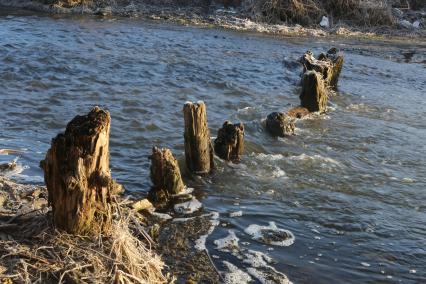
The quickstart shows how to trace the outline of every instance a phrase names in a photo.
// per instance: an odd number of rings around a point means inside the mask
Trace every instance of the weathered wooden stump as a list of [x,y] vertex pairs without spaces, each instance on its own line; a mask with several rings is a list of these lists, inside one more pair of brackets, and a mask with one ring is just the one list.
[[225,121],[222,127],[218,131],[218,135],[214,142],[214,148],[216,155],[223,159],[227,161],[231,161],[236,162],[240,161],[244,150],[244,127],[242,123],[233,124],[229,121]]
[[152,150],[151,160],[150,175],[152,183],[154,188],[166,190],[168,194],[172,195],[181,193],[184,190],[185,186],[182,180],[178,162],[175,158],[170,150],[166,148],[164,149],[160,149],[154,146]]
[[291,117],[300,119],[308,115],[309,115],[310,111],[306,108],[298,106],[291,109],[287,112],[287,115]]
[[333,68],[332,76],[331,77],[329,81],[329,86],[333,88],[334,89],[338,88],[337,87],[338,80],[343,67],[344,59],[343,54],[340,52],[335,48],[331,48],[328,52],[327,50],[326,58],[331,61]]
[[308,71],[315,71],[320,73],[326,85],[334,89],[338,88],[337,87],[337,83],[343,66],[343,55],[336,48],[332,48],[325,54],[320,54],[317,60],[312,52],[308,51],[301,57],[300,61],[303,66],[303,73],[306,73]]
[[198,174],[205,174],[210,172],[214,168],[213,153],[213,148],[211,144],[209,131],[207,121],[206,108],[204,102],[200,101],[196,103],[189,102],[185,103],[183,110],[184,114],[185,127],[184,134],[185,150],[186,166],[191,173]]
[[51,146],[41,164],[44,171],[44,178],[48,192],[48,200],[53,210],[53,220],[56,227],[74,234],[92,234],[109,231],[112,213],[111,206],[111,198],[114,187],[109,168],[109,151],[110,113],[95,106],[86,116],[77,116],[67,125],[65,133],[57,135],[51,142]]
[[156,208],[166,208],[169,204],[173,195],[174,195],[184,192],[185,186],[182,180],[178,162],[169,149],[160,149],[154,146],[152,150],[151,160],[150,175],[153,186],[149,192],[148,199],[153,203]]
[[266,128],[269,133],[274,136],[284,137],[289,135],[293,135],[294,133],[295,127],[294,122],[294,118],[291,117],[283,113],[279,112],[274,112],[270,114],[269,114],[266,119]]
[[303,75],[302,82],[302,88],[300,96],[299,95],[301,102],[301,106],[307,109],[311,112],[318,112],[322,113],[326,111],[327,102],[328,98],[328,92],[321,74],[315,71],[308,71]]

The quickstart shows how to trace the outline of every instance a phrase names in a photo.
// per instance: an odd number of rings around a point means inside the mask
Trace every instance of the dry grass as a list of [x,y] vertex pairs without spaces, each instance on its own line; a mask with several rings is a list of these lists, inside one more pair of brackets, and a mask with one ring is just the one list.
[[[166,283],[171,281],[162,272],[164,265],[160,257],[153,252],[150,247],[152,241],[144,231],[137,216],[130,210],[123,210],[119,204],[116,205],[114,221],[110,236],[100,235],[93,237],[76,236],[57,231],[52,227],[51,218],[46,207],[20,212],[20,207],[34,208],[34,206],[27,206],[35,202],[39,197],[33,198],[32,192],[25,192],[28,188],[20,188],[11,183],[0,179],[0,195],[7,197],[0,206],[0,283]],[[32,196],[30,201],[22,196]],[[40,192],[41,196],[46,192]]]
[[245,0],[245,8],[258,20],[265,21],[269,23],[275,23],[282,22],[294,24],[309,25],[318,25],[323,15],[327,16],[336,22],[341,21],[355,25],[362,26],[393,25],[395,20],[392,15],[390,6],[386,0]]

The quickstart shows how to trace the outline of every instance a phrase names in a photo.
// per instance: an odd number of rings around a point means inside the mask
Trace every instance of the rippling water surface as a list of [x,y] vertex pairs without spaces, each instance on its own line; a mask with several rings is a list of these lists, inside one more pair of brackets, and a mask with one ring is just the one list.
[[[205,211],[220,212],[220,224],[207,240],[207,245],[219,269],[226,270],[223,260],[227,260],[243,270],[247,268],[247,263],[215,249],[214,241],[228,236],[231,229],[239,239],[239,246],[262,252],[273,258],[275,269],[286,274],[295,283],[426,283],[426,145],[425,103],[426,73],[424,64],[413,62],[424,60],[425,46],[417,45],[313,39],[279,39],[251,34],[150,23],[127,19],[57,18],[11,11],[0,8],[0,148],[23,149],[19,161],[25,168],[15,178],[28,182],[43,183],[38,165],[49,146],[50,139],[65,128],[67,122],[77,114],[83,114],[96,104],[109,109],[112,116],[111,143],[111,165],[114,177],[124,184],[131,194],[142,196],[150,188],[148,156],[153,145],[170,147],[179,159],[183,160],[183,127],[182,106],[185,101],[203,100],[207,103],[209,124],[213,136],[224,120],[241,121],[246,125],[247,150],[242,163],[237,165],[217,161],[218,168],[214,175],[204,180],[186,180],[203,202]],[[332,44],[344,50],[346,59],[338,93],[331,98],[330,111],[325,117],[297,122],[297,135],[283,139],[272,138],[263,131],[262,120],[269,112],[287,109],[298,104],[297,87],[299,67],[292,62],[309,48],[317,53],[328,49]],[[295,242],[290,246],[271,246],[255,241],[244,230],[254,224],[267,227],[270,222],[295,234]],[[411,50],[416,52],[410,63],[403,54]],[[9,161],[17,156],[0,155],[0,161]],[[242,216],[230,217],[228,213],[242,211]]]

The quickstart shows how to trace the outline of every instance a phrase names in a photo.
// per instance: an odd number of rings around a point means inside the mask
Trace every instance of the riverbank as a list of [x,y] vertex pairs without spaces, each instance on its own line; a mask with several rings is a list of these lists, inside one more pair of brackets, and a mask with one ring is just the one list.
[[[0,283],[32,282],[40,280],[44,283],[78,282],[87,278],[105,283],[171,283],[175,280],[179,283],[197,283],[202,282],[219,283],[220,276],[213,264],[206,249],[195,249],[194,242],[211,230],[212,213],[190,218],[173,218],[166,214],[157,214],[152,211],[137,211],[132,208],[133,201],[119,195],[115,201],[114,233],[109,236],[102,235],[91,237],[74,236],[54,229],[52,222],[52,213],[48,205],[46,187],[18,183],[0,176],[0,255]],[[174,261],[178,257],[180,262]]]
[[[299,20],[303,25],[297,23],[297,19],[286,23],[280,20],[269,20],[259,8],[247,7],[244,1],[237,7],[224,8],[222,4],[209,1],[183,1],[179,2],[167,1],[154,2],[145,0],[137,1],[114,1],[114,4],[106,1],[87,1],[82,4],[78,1],[46,1],[36,0],[32,1],[24,0],[0,0],[0,5],[7,7],[24,9],[52,14],[96,15],[103,18],[116,17],[128,17],[146,19],[177,24],[206,27],[216,27],[240,31],[251,32],[282,36],[345,37],[375,39],[404,39],[409,38],[413,40],[426,38],[426,11],[394,8],[385,16],[390,18],[386,23],[378,21],[361,24],[354,20],[338,21],[332,25],[326,16],[321,21],[309,18],[309,20]],[[373,13],[370,7],[365,13]],[[376,14],[379,18],[384,15]]]

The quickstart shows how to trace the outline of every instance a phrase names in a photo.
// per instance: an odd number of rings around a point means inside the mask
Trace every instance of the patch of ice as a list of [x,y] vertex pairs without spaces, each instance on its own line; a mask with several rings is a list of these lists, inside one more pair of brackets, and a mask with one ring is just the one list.
[[186,202],[181,203],[177,204],[174,205],[174,209],[176,213],[183,214],[190,214],[197,211],[202,208],[202,203],[198,201],[194,196],[192,199]]
[[237,249],[238,249],[239,245],[238,246],[239,239],[233,230],[228,230],[229,234],[225,238],[219,239],[214,241],[215,246],[216,244],[216,249],[223,251],[231,251]]
[[361,262],[360,264],[365,267],[370,267],[371,265],[370,264],[365,262]]
[[223,263],[227,269],[229,271],[225,274],[224,278],[224,282],[227,284],[242,284],[251,282],[252,280],[251,276],[247,273],[241,270],[237,267],[231,263],[227,261],[223,261]]
[[282,246],[289,246],[293,244],[295,240],[293,233],[288,230],[282,229],[276,226],[275,222],[269,222],[269,226],[262,226],[255,224],[251,225],[244,230],[246,234],[250,235],[254,240],[267,244],[271,245]]

